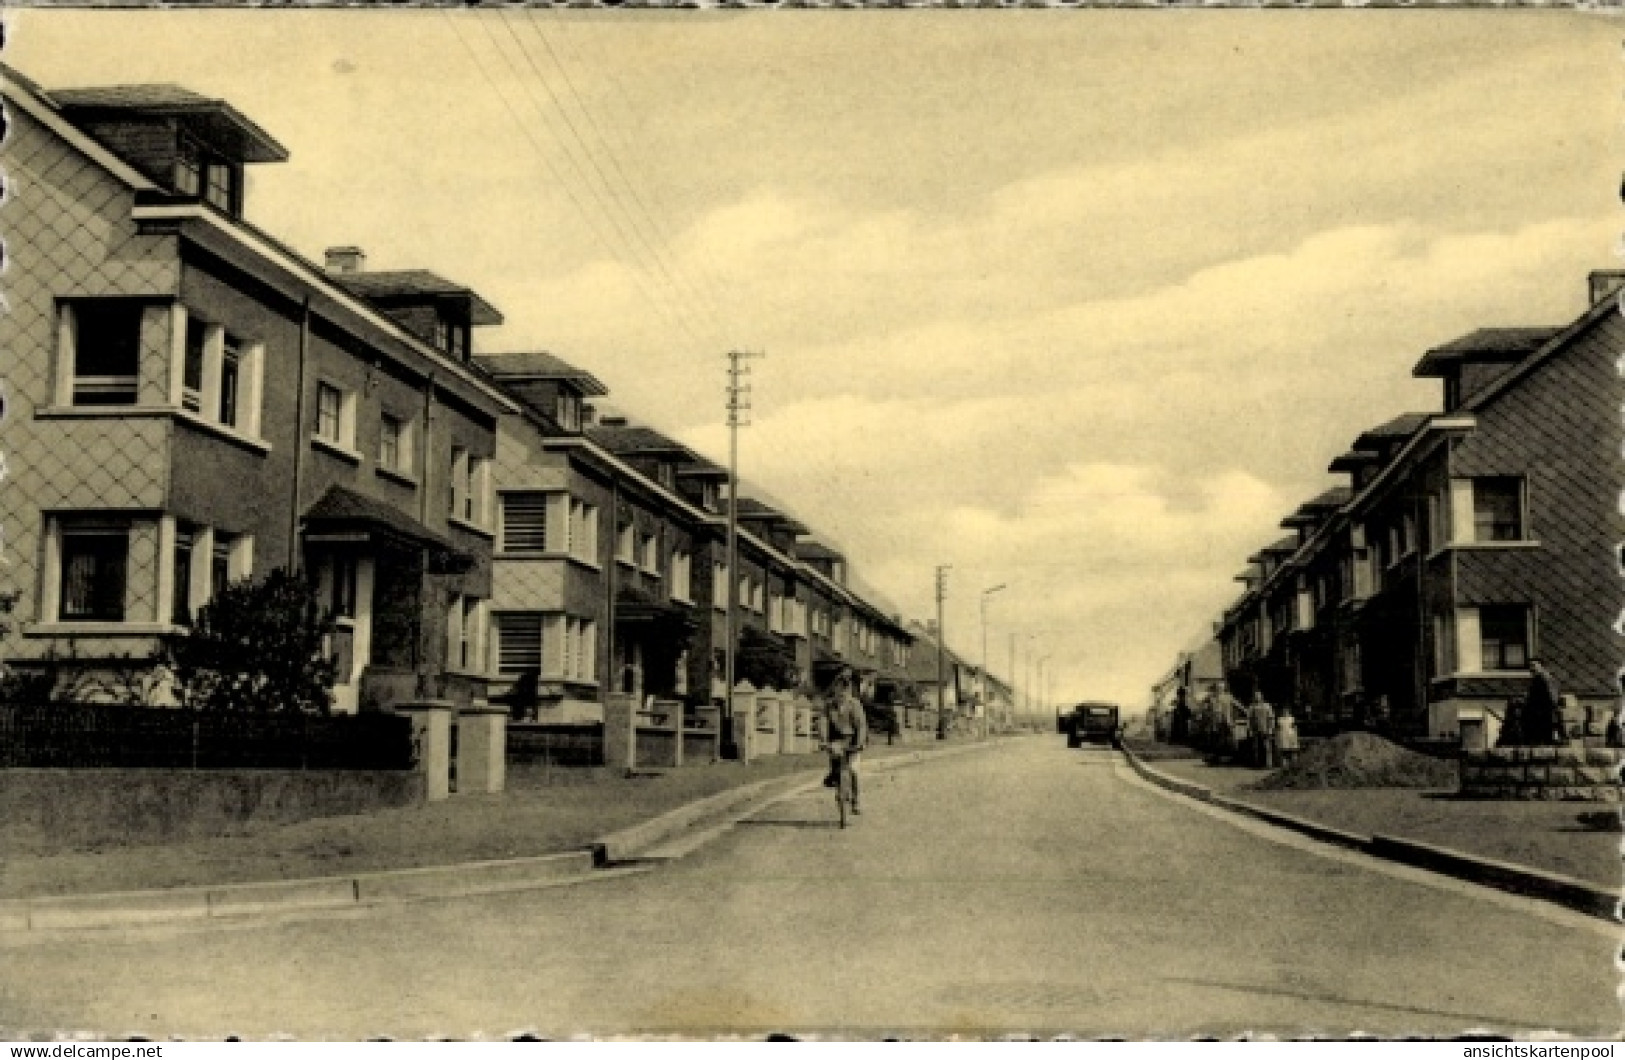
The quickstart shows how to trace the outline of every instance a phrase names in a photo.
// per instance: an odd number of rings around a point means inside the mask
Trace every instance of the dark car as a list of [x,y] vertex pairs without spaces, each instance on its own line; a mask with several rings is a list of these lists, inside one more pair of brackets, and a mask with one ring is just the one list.
[[1099,702],[1085,702],[1077,705],[1065,716],[1067,743],[1068,748],[1076,748],[1087,742],[1115,747],[1119,745],[1119,708],[1115,704]]

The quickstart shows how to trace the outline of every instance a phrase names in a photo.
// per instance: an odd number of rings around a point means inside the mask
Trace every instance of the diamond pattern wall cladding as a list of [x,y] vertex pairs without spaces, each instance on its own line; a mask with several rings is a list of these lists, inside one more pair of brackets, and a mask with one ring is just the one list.
[[1621,382],[1614,362],[1625,349],[1625,321],[1612,312],[1586,334],[1478,413],[1478,429],[1460,442],[1452,454],[1452,472],[1458,475],[1527,475],[1529,535],[1539,542],[1539,549],[1462,553],[1458,565],[1458,600],[1465,604],[1531,602],[1537,610],[1538,651],[1550,664],[1566,692],[1598,696],[1612,695],[1622,657],[1620,641],[1610,628],[1622,605],[1621,583],[1616,570],[1613,545],[1625,536],[1625,525],[1616,506],[1621,486]]
[[564,601],[565,560],[502,560],[496,560],[496,574],[491,605],[494,609],[563,611]]
[[[119,181],[17,108],[7,108],[9,134],[0,163],[5,169],[8,195],[0,212],[0,232],[6,241],[5,312],[0,318],[0,370],[12,400],[0,437],[11,473],[0,486],[5,565],[0,566],[0,589],[21,592],[15,613],[22,624],[37,620],[44,511],[81,508],[154,510],[163,506],[167,495],[169,422],[161,418],[36,418],[37,411],[51,404],[57,298],[117,295],[171,296],[178,290],[180,266],[174,237],[140,235],[130,217],[132,193]],[[157,543],[154,523],[131,533],[128,603],[132,620],[151,620],[156,613]],[[168,324],[142,326],[141,402],[150,404],[167,400]],[[13,636],[0,650],[10,656],[43,649],[43,645]]]

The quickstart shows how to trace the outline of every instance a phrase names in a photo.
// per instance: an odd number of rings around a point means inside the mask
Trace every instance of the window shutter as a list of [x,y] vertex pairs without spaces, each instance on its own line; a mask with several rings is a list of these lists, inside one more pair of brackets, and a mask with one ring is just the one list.
[[515,677],[528,671],[538,672],[542,671],[543,640],[541,615],[534,613],[504,613],[496,616],[498,668],[503,677]]
[[507,494],[503,496],[501,534],[503,551],[515,553],[544,553],[548,547],[550,523],[556,519],[556,512],[549,511],[557,506],[550,504],[548,494]]

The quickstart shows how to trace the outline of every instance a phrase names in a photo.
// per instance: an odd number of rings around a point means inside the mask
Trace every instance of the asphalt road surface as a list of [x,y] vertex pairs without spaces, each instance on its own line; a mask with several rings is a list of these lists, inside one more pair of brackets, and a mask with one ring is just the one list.
[[567,887],[235,924],[77,933],[0,941],[0,1030],[156,1037],[416,1038],[641,1034],[705,1037],[776,1032],[861,1038],[1032,1035],[1144,1037],[1457,1034],[1475,1029],[1612,1038],[1620,1028],[1615,928],[1598,920],[1330,848],[1151,789],[1105,749],[1066,750],[1060,737],[1029,738],[868,779],[863,817],[844,832],[834,827],[834,801],[823,791],[771,807],[702,851],[652,872]]

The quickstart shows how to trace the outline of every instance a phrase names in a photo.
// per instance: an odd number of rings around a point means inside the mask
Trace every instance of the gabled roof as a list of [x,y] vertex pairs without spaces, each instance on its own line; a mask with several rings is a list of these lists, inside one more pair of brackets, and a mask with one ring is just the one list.
[[596,443],[620,456],[663,454],[674,455],[682,458],[697,457],[692,451],[680,443],[650,428],[641,426],[608,426],[598,425],[586,429],[584,433]]
[[1269,545],[1261,549],[1252,556],[1248,557],[1249,561],[1257,561],[1260,557],[1282,555],[1290,555],[1298,551],[1300,544],[1296,535],[1289,535],[1278,539]]
[[1353,493],[1348,487],[1339,486],[1327,490],[1301,505],[1294,513],[1282,520],[1281,525],[1285,527],[1293,527],[1318,522],[1328,514],[1344,506],[1352,499]]
[[223,100],[206,97],[176,85],[165,83],[48,90],[45,96],[75,123],[101,116],[129,115],[179,118],[190,128],[215,144],[223,147],[239,160],[250,163],[286,161],[290,155],[287,149],[249,119]]
[[693,461],[683,467],[679,468],[677,473],[680,478],[687,477],[723,480],[730,478],[730,474],[727,469],[696,453],[693,457]]
[[807,560],[845,560],[843,554],[829,547],[814,541],[799,541],[795,544],[794,551],[796,558]]
[[459,552],[450,541],[394,506],[346,487],[336,485],[329,488],[323,495],[304,515],[306,533],[323,529],[381,531],[393,537],[448,553]]
[[1353,472],[1361,468],[1378,462],[1379,458],[1374,452],[1363,450],[1351,449],[1335,458],[1328,466],[1327,470],[1334,473]]
[[1557,326],[1481,328],[1451,342],[1428,350],[1413,369],[1412,374],[1421,377],[1441,376],[1452,372],[1463,362],[1486,362],[1501,363],[1516,362],[1538,349],[1565,329]]
[[794,518],[753,498],[739,497],[735,505],[735,510],[738,517],[746,520],[772,523],[780,528],[796,534],[807,533],[809,529]]
[[1596,302],[1577,318],[1558,331],[1521,361],[1465,400],[1460,411],[1471,414],[1479,411],[1516,385],[1529,373],[1558,353],[1600,321],[1614,315],[1620,303],[1613,297],[1605,297]]
[[1410,412],[1402,414],[1359,435],[1353,446],[1356,450],[1378,451],[1394,443],[1410,437],[1431,417],[1431,413]]
[[408,270],[332,273],[333,282],[355,295],[374,301],[437,299],[468,301],[471,322],[476,325],[495,325],[504,322],[501,313],[471,290],[427,270]]
[[590,373],[544,351],[514,351],[479,355],[474,358],[475,363],[500,381],[515,382],[538,380],[560,380],[569,382],[584,394],[591,396],[603,396],[609,393],[608,388]]

